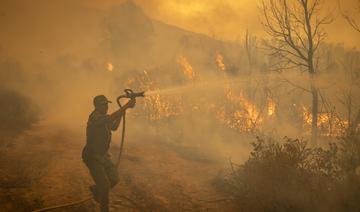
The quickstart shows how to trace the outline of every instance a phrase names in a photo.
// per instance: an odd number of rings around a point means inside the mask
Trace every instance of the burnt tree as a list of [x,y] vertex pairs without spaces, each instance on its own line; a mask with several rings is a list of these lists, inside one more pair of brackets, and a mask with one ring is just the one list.
[[359,16],[360,12],[360,0],[358,0],[358,2],[357,7],[356,7],[354,12],[344,11],[341,9],[341,5],[339,5],[340,7],[340,11],[342,15],[351,27],[358,32],[360,32],[360,23],[356,20],[356,16]]
[[312,138],[312,142],[316,145],[317,139],[318,107],[319,95],[315,80],[318,67],[317,67],[319,58],[316,53],[319,47],[327,35],[322,28],[323,25],[328,24],[333,20],[328,16],[320,17],[319,10],[321,5],[320,0],[267,0],[262,2],[261,9],[263,16],[262,23],[267,33],[272,39],[264,44],[272,56],[277,57],[277,62],[276,66],[278,70],[295,69],[308,72],[309,76],[310,89],[308,89],[312,96],[312,126],[311,130]]

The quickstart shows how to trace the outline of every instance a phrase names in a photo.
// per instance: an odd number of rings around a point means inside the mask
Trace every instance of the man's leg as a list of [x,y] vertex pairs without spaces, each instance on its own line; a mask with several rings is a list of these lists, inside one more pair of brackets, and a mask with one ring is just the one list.
[[111,161],[110,157],[106,157],[105,161],[104,159],[105,164],[104,168],[110,183],[110,187],[113,188],[119,181],[119,177],[117,168],[115,164]]
[[107,176],[104,166],[100,163],[96,161],[94,161],[86,163],[90,171],[90,173],[96,185],[96,189],[95,189],[97,193],[101,208],[101,212],[108,212],[109,210],[108,206],[109,200],[110,183]]

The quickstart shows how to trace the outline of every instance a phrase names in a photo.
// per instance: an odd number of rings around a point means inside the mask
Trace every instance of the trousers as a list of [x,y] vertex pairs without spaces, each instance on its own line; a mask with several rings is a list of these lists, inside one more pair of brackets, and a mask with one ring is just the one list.
[[109,212],[109,195],[110,189],[114,187],[119,181],[118,171],[116,166],[111,160],[110,155],[92,157],[91,155],[86,155],[88,156],[83,156],[83,160],[90,172],[91,176],[95,183],[95,198],[97,198],[100,204],[101,212]]

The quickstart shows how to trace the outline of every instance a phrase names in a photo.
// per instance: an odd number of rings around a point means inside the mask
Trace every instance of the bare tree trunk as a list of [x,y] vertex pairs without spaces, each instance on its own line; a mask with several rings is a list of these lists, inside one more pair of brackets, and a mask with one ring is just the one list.
[[311,15],[309,14],[308,7],[308,2],[306,1],[302,1],[305,15],[305,24],[307,36],[308,45],[307,58],[308,69],[310,76],[311,85],[312,101],[312,128],[311,133],[312,141],[313,145],[317,145],[317,136],[318,128],[317,130],[318,114],[318,93],[316,85],[315,80],[316,73],[314,65],[314,43],[313,32],[312,34],[313,29],[311,23],[311,19],[310,21]]
[[355,136],[358,125],[360,122],[360,108],[357,113],[357,116],[356,117],[350,126],[348,130],[348,136],[351,137]]
[[317,126],[318,120],[318,92],[315,86],[312,81],[311,89],[312,95],[312,123],[311,134],[311,138],[313,145],[317,145],[318,130]]
[[352,112],[352,84],[351,82],[350,92],[349,90],[348,99],[348,128],[349,130],[352,124],[351,116]]
[[249,72],[250,84],[248,88],[247,89],[247,93],[250,100],[254,102],[254,95],[255,97],[253,86],[253,77],[252,60],[252,50],[253,44],[251,39],[252,39],[250,34],[249,33],[248,28],[246,31],[245,38],[244,40],[246,53],[248,61],[249,67]]
[[249,64],[249,68],[252,73],[252,50],[253,44],[251,39],[252,39],[251,35],[249,33],[248,29],[246,30],[245,39],[245,47],[247,55],[248,62]]

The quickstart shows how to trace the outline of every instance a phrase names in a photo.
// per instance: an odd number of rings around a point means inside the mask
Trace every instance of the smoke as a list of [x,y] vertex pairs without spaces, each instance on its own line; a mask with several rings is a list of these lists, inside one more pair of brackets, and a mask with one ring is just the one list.
[[[246,159],[249,137],[259,133],[273,134],[279,136],[306,136],[308,125],[304,124],[302,106],[309,110],[310,95],[301,89],[295,89],[288,81],[299,87],[308,88],[307,75],[290,72],[281,76],[268,73],[269,62],[264,53],[255,46],[252,53],[253,59],[249,64],[247,52],[242,41],[236,42],[223,42],[204,35],[193,33],[150,18],[165,19],[167,23],[180,21],[184,17],[184,22],[178,25],[204,32],[204,25],[207,34],[211,34],[209,25],[216,26],[215,34],[222,32],[229,34],[236,29],[248,27],[235,25],[231,20],[237,20],[244,15],[249,19],[256,19],[250,9],[247,12],[247,2],[237,3],[230,1],[216,1],[211,5],[196,1],[181,10],[184,4],[179,1],[136,1],[139,5],[135,4],[131,1],[106,3],[94,1],[54,1],[50,4],[43,0],[37,1],[22,1],[22,5],[15,1],[3,1],[0,13],[0,26],[2,30],[0,37],[1,54],[0,75],[5,86],[29,98],[40,110],[43,124],[66,128],[82,133],[85,127],[87,118],[92,109],[92,99],[95,95],[104,94],[114,101],[124,88],[129,87],[137,91],[144,90],[150,95],[145,99],[139,100],[136,108],[130,112],[128,117],[132,120],[129,135],[138,140],[146,140],[149,136],[173,146],[183,155],[194,155],[211,160],[223,160],[229,156],[239,161]],[[268,115],[268,106],[272,100],[276,106],[272,116]],[[322,78],[318,83],[328,87],[328,79]],[[114,102],[110,107],[110,111],[116,110],[118,106]],[[338,68],[334,68],[334,78],[338,79]],[[261,45],[261,38],[254,39],[255,44]],[[343,80],[340,84],[345,85],[347,80]],[[200,22],[192,22],[196,17]],[[356,89],[352,94],[359,94]],[[228,14],[223,17],[217,14]],[[341,85],[334,87],[333,92]]]
[[[239,40],[247,30],[258,36],[263,36],[265,35],[260,22],[260,16],[258,13],[258,7],[261,1],[256,1],[244,0],[240,1],[236,0],[213,0],[210,4],[204,1],[198,0],[187,1],[169,0],[135,0],[144,10],[146,14],[154,19],[192,31],[209,35],[209,36],[227,40]],[[359,46],[359,41],[357,33],[352,30],[346,23],[339,13],[339,1],[335,0],[323,1],[323,11],[332,14],[334,21],[332,25],[327,26],[326,30],[330,33],[328,40],[335,43],[344,43],[348,46]],[[97,0],[82,2],[92,8],[100,8],[105,10],[117,4],[125,2],[125,0],[114,0],[105,2]],[[342,0],[340,4],[343,10],[347,12],[352,11],[356,8],[357,0]],[[336,33],[340,31],[345,33]]]
[[[85,132],[88,116],[93,110],[92,100],[95,95],[103,94],[113,101],[109,109],[110,113],[118,109],[116,97],[123,94],[123,89],[130,88],[136,92],[145,91],[146,98],[138,98],[136,107],[127,111],[125,157],[132,167],[138,159],[134,172],[139,175],[139,167],[150,161],[159,161],[142,158],[152,156],[143,148],[152,142],[156,155],[170,149],[161,159],[173,154],[186,162],[181,164],[173,163],[176,169],[189,164],[195,166],[202,164],[210,169],[229,166],[229,160],[240,165],[249,158],[251,144],[256,136],[267,136],[277,138],[287,137],[309,139],[311,127],[311,98],[309,77],[307,71],[287,70],[280,72],[270,71],[277,58],[270,57],[262,48],[263,37],[249,33],[247,38],[241,35],[235,42],[217,39],[211,33],[229,38],[249,28],[250,32],[260,30],[255,20],[258,13],[253,10],[250,1],[210,1],[167,1],[158,0],[144,1],[75,1],[71,0],[57,1],[36,0],[32,1],[1,1],[0,12],[0,132],[2,136],[11,130],[21,132],[32,127],[36,130],[40,129],[32,140],[47,141],[48,148],[42,151],[55,155],[54,150],[62,146],[61,151],[67,151],[70,143],[74,148],[64,156],[66,161],[77,160],[75,168],[81,167],[79,146],[85,145]],[[319,47],[318,76],[315,83],[319,89],[319,140],[320,145],[341,136],[358,114],[360,99],[359,79],[360,75],[360,54],[357,49],[348,49],[345,45],[326,43]],[[159,169],[168,160],[152,166],[145,167],[141,174],[146,178],[145,183],[154,180],[148,169]],[[194,172],[194,177],[189,178],[189,188],[197,178],[201,184],[210,178],[207,173]],[[112,146],[119,147],[121,126],[113,135]],[[56,172],[54,179],[60,176],[56,165],[62,161],[56,160],[55,168],[46,173]],[[128,151],[129,146],[138,148],[145,151]]]

